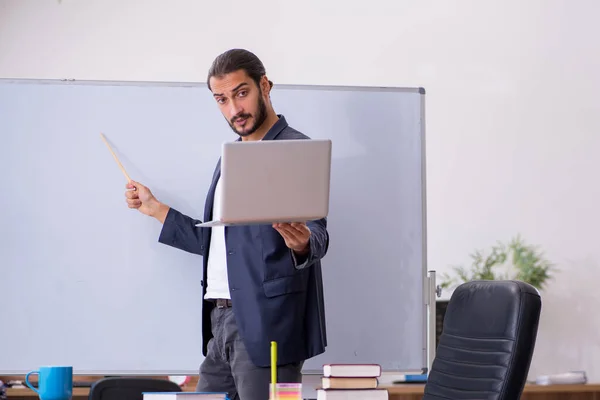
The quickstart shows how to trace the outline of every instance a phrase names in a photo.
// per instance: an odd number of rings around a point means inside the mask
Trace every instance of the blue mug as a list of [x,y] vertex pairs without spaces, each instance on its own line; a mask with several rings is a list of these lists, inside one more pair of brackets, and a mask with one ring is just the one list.
[[[69,366],[44,366],[37,370],[28,372],[25,377],[25,382],[28,387],[37,393],[41,400],[71,400],[73,388],[72,380],[73,376],[73,369]],[[28,381],[31,374],[38,374],[39,376],[37,389]]]

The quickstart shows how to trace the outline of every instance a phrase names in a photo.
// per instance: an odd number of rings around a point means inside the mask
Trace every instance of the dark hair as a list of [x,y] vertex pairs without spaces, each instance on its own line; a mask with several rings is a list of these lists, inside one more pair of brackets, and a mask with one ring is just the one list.
[[[266,73],[264,65],[258,57],[250,51],[242,49],[232,49],[223,53],[216,57],[211,66],[208,73],[207,82],[208,87],[210,90],[210,77],[221,77],[227,74],[240,70],[244,70],[248,75],[256,84],[260,89],[260,80]],[[269,81],[271,88],[274,84],[270,81]]]

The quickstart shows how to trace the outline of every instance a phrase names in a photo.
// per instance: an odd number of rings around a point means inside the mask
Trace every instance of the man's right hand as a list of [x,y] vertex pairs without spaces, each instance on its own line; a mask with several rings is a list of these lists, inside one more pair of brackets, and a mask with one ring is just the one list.
[[137,209],[144,214],[156,218],[162,223],[164,223],[169,207],[157,200],[150,190],[150,189],[140,183],[132,180],[126,186],[127,190],[125,194],[128,207],[133,209]]

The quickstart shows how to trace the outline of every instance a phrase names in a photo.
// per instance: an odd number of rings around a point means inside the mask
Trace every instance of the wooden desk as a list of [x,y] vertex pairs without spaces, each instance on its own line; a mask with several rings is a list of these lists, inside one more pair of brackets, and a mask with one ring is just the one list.
[[[527,385],[521,398],[523,400],[600,400],[600,384],[589,384],[585,385],[561,385],[545,386]],[[423,395],[424,385],[420,384],[408,384],[402,385],[385,386],[388,390],[390,400],[421,400]],[[10,400],[32,400],[37,399],[37,395],[29,389],[9,389],[7,395]],[[74,388],[74,393],[73,400],[83,400],[88,398],[89,388]],[[194,391],[194,386],[185,387],[183,391]]]
[[[600,400],[600,384],[587,384],[585,385],[556,385],[548,386],[526,385],[521,400]],[[420,384],[407,384],[405,385],[400,385],[386,386],[390,395],[389,400],[421,400],[423,395],[424,385]]]

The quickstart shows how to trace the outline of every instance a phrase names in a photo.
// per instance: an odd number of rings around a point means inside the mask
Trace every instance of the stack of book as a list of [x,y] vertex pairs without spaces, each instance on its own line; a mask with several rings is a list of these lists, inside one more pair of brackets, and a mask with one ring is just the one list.
[[323,374],[321,386],[317,391],[317,400],[388,400],[388,392],[386,389],[378,388],[378,379],[381,374],[381,366],[377,364],[328,364],[323,366]]

